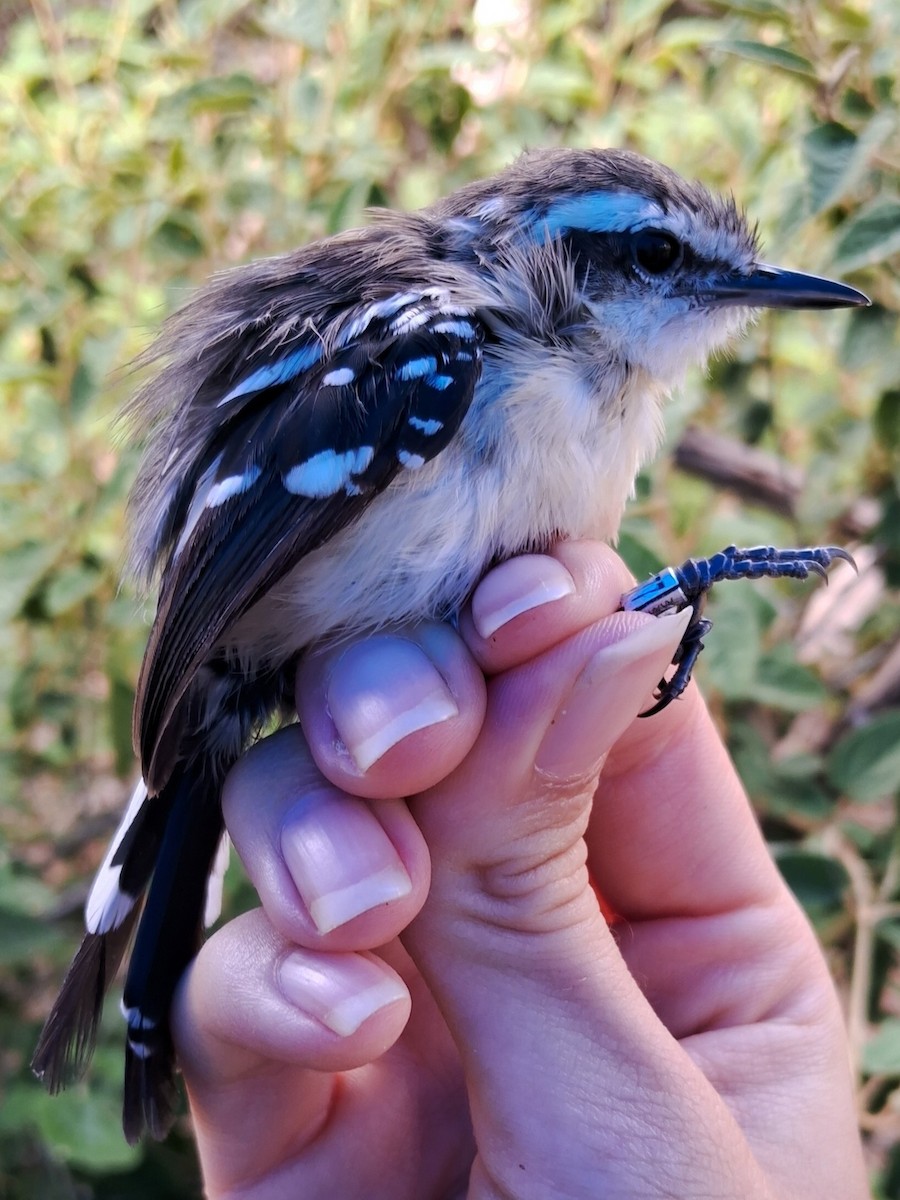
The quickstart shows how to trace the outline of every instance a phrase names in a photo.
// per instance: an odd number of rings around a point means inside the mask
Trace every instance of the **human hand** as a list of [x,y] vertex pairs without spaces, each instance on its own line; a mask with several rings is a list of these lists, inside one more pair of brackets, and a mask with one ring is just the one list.
[[[603,545],[558,545],[551,558],[527,555],[488,573],[457,633],[442,625],[382,636],[309,659],[299,671],[297,700],[302,722],[256,746],[231,773],[224,797],[227,823],[263,906],[219,930],[203,948],[180,989],[173,1022],[209,1195],[251,1198],[598,1197],[863,1197],[867,1194],[854,1120],[844,1035],[835,996],[814,937],[772,864],[729,759],[695,688],[657,717],[636,721],[680,637],[684,620],[611,612],[630,582],[619,560]],[[532,605],[482,638],[481,632],[529,598]],[[592,881],[615,920],[604,921]]]

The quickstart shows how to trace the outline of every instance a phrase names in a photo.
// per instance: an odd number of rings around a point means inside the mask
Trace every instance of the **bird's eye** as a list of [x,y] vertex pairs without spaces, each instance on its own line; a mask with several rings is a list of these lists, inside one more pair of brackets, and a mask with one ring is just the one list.
[[682,246],[672,235],[658,230],[647,229],[639,232],[634,236],[632,246],[635,262],[644,271],[653,275],[660,275],[670,270],[679,264],[683,255]]

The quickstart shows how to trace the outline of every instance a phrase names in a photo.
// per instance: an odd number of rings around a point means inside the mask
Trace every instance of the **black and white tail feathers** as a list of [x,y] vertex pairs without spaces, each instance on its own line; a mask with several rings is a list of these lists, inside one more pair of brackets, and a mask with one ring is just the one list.
[[206,906],[207,884],[224,831],[220,804],[221,776],[209,778],[211,762],[207,760],[195,771],[179,768],[164,791],[173,791],[171,808],[144,911],[137,931],[122,999],[128,1030],[126,1051],[123,1126],[126,1138],[134,1143],[145,1129],[155,1138],[164,1138],[172,1122],[176,1095],[174,1083],[175,1062],[168,1015],[178,981],[198,949]]
[[219,797],[224,771],[222,764],[212,777],[210,761],[179,766],[159,795],[149,799],[143,783],[137,787],[92,888],[86,905],[87,932],[43,1030],[31,1065],[52,1094],[82,1074],[93,1052],[103,1001],[137,927],[123,998],[127,1027],[123,1126],[128,1142],[136,1142],[145,1130],[158,1139],[166,1135],[174,1118],[176,1099],[174,1054],[169,1026],[169,1008],[179,979],[198,947],[202,926],[217,919],[222,875],[227,861]]

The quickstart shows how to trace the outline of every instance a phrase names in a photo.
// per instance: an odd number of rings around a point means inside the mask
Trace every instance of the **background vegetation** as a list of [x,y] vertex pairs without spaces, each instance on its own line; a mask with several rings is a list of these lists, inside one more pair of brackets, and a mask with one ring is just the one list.
[[621,543],[636,572],[733,542],[840,542],[858,553],[860,578],[835,574],[832,587],[731,586],[715,598],[716,629],[700,673],[782,867],[817,926],[847,1008],[875,1195],[900,1198],[900,840],[900,610],[891,589],[900,582],[900,219],[898,91],[900,12],[895,0],[614,0],[395,3],[390,0],[109,0],[105,3],[7,0],[0,9],[0,677],[7,702],[0,711],[0,1195],[7,1197],[180,1197],[198,1194],[187,1124],[166,1145],[128,1149],[118,1127],[121,1028],[113,1004],[90,1080],[56,1101],[46,1097],[26,1069],[34,1038],[78,938],[85,887],[129,788],[131,695],[146,632],[146,609],[119,583],[124,501],[136,454],[111,438],[110,419],[133,385],[126,366],[169,312],[210,272],[361,222],[366,205],[415,206],[508,162],[525,144],[627,145],[737,195],[759,221],[770,259],[848,277],[876,300],[869,311],[765,317],[736,355],[692,382],[671,409],[669,452],[642,480]]

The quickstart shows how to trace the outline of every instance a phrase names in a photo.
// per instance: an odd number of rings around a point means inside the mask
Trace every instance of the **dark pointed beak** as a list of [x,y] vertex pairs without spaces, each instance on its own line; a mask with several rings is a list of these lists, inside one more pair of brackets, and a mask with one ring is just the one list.
[[803,273],[785,270],[766,264],[758,264],[750,275],[729,274],[713,282],[702,298],[716,306],[738,306],[768,308],[827,309],[870,305],[871,301],[865,294],[844,284],[825,278]]

